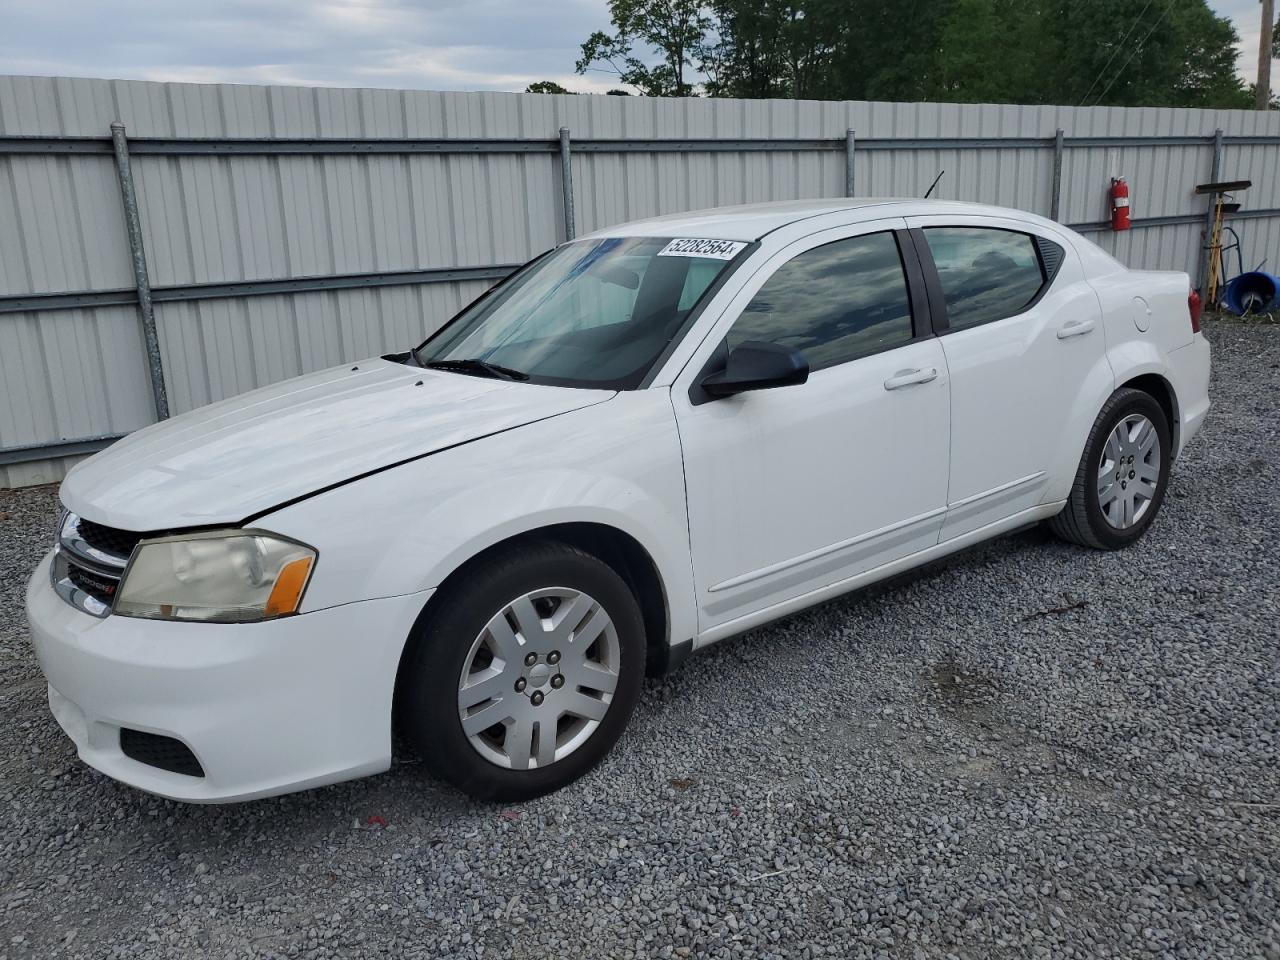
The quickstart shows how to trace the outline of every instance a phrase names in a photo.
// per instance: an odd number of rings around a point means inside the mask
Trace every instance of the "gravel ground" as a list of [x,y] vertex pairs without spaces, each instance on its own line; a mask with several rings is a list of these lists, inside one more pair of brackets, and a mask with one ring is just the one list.
[[230,808],[176,805],[115,784],[79,763],[49,714],[20,608],[21,584],[51,537],[55,495],[50,487],[0,495],[0,797],[0,955],[7,957],[499,957],[1115,957],[1280,958],[1280,678],[1278,668],[1280,329],[1215,324],[1214,414],[1176,469],[1163,515],[1139,547],[1110,555],[1060,545],[1038,529],[1004,538],[878,590],[860,593],[720,645],[691,659],[679,674],[648,685],[628,735],[600,769],[565,791],[513,809],[475,804],[427,779],[411,761],[378,778]]

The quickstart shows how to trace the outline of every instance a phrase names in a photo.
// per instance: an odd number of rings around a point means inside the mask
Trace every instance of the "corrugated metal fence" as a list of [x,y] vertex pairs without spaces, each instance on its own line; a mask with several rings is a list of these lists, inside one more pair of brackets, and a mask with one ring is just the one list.
[[[1207,202],[1192,187],[1208,179],[1253,179],[1235,223],[1245,243],[1247,269],[1263,258],[1280,259],[1280,114],[1233,111],[780,101],[743,101],[295,88],[0,77],[0,486],[57,480],[74,457],[155,420],[156,412],[140,306],[150,288],[166,403],[176,413],[286,377],[414,343],[517,264],[578,232],[665,212],[742,202],[845,195],[919,196],[944,168],[935,196],[1004,204],[1044,213],[1086,231],[1129,266],[1200,271]],[[122,121],[146,265],[137,276],[110,127]],[[1109,177],[1126,174],[1133,189],[1135,231],[1119,235],[1105,231]]]

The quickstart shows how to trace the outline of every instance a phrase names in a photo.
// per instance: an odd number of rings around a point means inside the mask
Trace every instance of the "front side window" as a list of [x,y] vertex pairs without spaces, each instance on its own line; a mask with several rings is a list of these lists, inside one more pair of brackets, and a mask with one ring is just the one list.
[[1013,316],[1023,311],[1040,293],[1046,279],[1031,235],[995,228],[940,227],[924,229],[924,233],[937,269],[946,304],[949,328],[961,329]]
[[833,242],[801,253],[781,266],[763,285],[734,324],[727,338],[730,349],[745,341],[762,341],[785,345],[802,352],[815,371],[909,342],[913,337],[910,298],[897,242],[892,232],[881,232]]
[[[472,371],[496,370],[517,379],[556,385],[630,390],[641,382],[715,280],[749,246],[743,242],[692,241],[669,238],[634,237],[589,240],[567,243],[527,268],[489,296],[479,300],[413,353],[420,364]],[[712,256],[691,255],[691,250],[711,250]]]

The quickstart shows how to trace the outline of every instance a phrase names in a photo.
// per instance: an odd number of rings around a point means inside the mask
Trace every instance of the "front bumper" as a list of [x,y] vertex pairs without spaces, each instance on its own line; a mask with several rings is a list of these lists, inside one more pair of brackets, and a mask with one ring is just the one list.
[[[191,802],[225,802],[274,795],[387,770],[391,756],[391,714],[395,677],[403,645],[431,591],[344,605],[258,624],[212,624],[157,621],[115,616],[98,619],[73,608],[53,592],[47,556],[35,571],[27,588],[26,605],[34,649],[47,679],[51,709],[86,763],[118,780],[154,794]],[[192,750],[204,771],[203,777],[173,773],[125,756],[120,747],[121,727],[176,738]]]

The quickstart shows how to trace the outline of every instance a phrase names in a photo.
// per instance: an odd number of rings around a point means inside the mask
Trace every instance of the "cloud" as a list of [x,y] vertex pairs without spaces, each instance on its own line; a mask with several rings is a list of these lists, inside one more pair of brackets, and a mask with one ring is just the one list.
[[48,0],[0,0],[0,72],[214,82],[246,82],[431,89],[520,90],[534,80],[552,79],[571,89],[602,92],[615,85],[597,76],[578,77],[572,72],[580,44],[591,31],[609,25],[605,0],[209,0]]
[[[1261,7],[1257,0],[1209,0],[1209,5],[1218,15],[1227,17],[1233,21],[1240,38],[1238,46],[1237,70],[1247,83],[1256,81],[1261,24]],[[1273,89],[1277,83],[1276,71],[1273,66],[1272,77]]]
[[[521,90],[534,80],[553,80],[572,90],[600,93],[619,85],[605,73],[574,74],[580,44],[593,30],[609,28],[607,0],[0,0],[0,73],[226,82],[275,83],[329,86],[369,86],[418,89]],[[1256,69],[1260,6],[1256,0],[1208,0],[1215,11],[1233,19],[1240,34],[1239,69],[1250,80]]]

